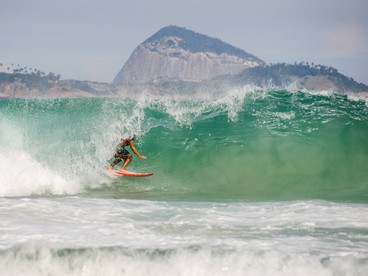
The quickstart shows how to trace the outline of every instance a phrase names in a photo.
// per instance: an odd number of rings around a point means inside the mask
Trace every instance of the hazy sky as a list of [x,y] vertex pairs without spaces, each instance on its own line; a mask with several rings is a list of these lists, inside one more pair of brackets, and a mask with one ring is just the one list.
[[0,63],[13,64],[36,68],[47,73],[60,74],[62,79],[74,79],[111,82],[135,48],[151,35],[168,25],[175,25],[217,38],[246,51],[262,59],[268,63],[284,62],[291,63],[305,61],[335,67],[342,73],[368,85],[368,0],[200,0],[177,1],[173,0],[6,0],[0,0]]

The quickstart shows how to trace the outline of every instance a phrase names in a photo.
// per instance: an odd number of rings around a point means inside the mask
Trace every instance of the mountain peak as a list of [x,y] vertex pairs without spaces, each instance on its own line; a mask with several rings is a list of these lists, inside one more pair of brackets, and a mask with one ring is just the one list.
[[216,76],[228,74],[236,74],[247,68],[266,64],[262,60],[242,50],[224,42],[219,39],[210,37],[184,28],[171,25],[161,29],[146,40],[136,48],[115,78],[113,84],[142,83],[164,80],[200,81],[206,79],[210,79]]
[[210,37],[206,35],[195,32],[185,28],[173,25],[165,27],[161,29],[146,40],[142,44],[155,42],[167,37],[175,37],[180,38],[179,46],[183,49],[189,51],[193,53],[204,52],[211,52],[217,54],[227,54],[249,59],[254,60],[258,62],[263,63],[263,61],[256,57],[250,54],[245,51],[226,43],[219,39]]

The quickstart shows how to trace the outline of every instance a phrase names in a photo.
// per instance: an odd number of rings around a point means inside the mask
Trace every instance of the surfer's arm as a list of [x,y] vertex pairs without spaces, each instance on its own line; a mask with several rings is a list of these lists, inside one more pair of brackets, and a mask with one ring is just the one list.
[[148,158],[140,153],[139,152],[136,148],[134,142],[134,141],[132,138],[129,143],[130,147],[135,154],[139,157],[143,159],[147,159]]

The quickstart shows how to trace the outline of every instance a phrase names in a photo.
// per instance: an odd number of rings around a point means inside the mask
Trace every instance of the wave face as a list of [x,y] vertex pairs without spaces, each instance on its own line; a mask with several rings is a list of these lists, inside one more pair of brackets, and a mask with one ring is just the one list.
[[[365,100],[329,93],[316,93],[281,91],[259,91],[233,90],[220,99],[194,100],[155,100],[146,95],[136,100],[102,98],[38,100],[34,99],[9,99],[0,101],[0,196],[7,197],[36,195],[81,194],[105,197],[184,201],[238,201],[320,199],[359,202],[368,202],[368,188],[368,109]],[[137,133],[136,147],[149,158],[143,161],[135,156],[128,169],[141,172],[154,171],[154,176],[147,178],[117,178],[106,173],[107,162],[111,157],[120,138],[131,133]]]

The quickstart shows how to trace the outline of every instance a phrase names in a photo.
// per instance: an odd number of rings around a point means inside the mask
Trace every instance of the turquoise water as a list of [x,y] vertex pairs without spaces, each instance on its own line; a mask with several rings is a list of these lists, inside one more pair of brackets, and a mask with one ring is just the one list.
[[[27,190],[11,191],[1,188],[0,194],[4,196],[18,196],[36,194],[69,194],[82,193],[120,197],[136,198],[136,186],[144,186],[145,193],[137,196],[146,199],[199,201],[236,200],[280,200],[321,199],[356,202],[367,202],[368,198],[368,144],[366,139],[368,132],[368,110],[365,101],[353,100],[341,95],[314,95],[302,92],[281,91],[242,93],[238,92],[221,99],[209,101],[138,100],[110,99],[5,100],[0,102],[1,146],[7,151],[3,152],[4,160],[13,159],[12,168],[26,175],[28,170],[33,179],[33,166],[38,166],[66,184],[56,186],[54,181],[39,186],[37,176]],[[137,133],[137,148],[149,158],[145,161],[135,157],[129,169],[142,172],[151,171],[156,175],[148,179],[112,179],[106,175],[104,170],[120,138],[132,132]],[[22,185],[17,178],[11,178],[12,189],[16,189],[17,184]]]
[[[309,275],[314,272],[323,275],[366,275],[368,271],[368,142],[368,106],[364,99],[330,93],[313,93],[297,91],[249,91],[231,90],[220,98],[181,100],[151,98],[149,94],[133,99],[92,98],[74,99],[9,99],[0,101],[0,257],[0,267],[10,275],[21,275],[26,271],[31,275],[102,275],[217,275]],[[133,171],[155,173],[151,178],[124,178],[107,174],[106,167],[120,138],[135,132],[137,149],[149,158],[144,160],[135,156],[128,168]]]

